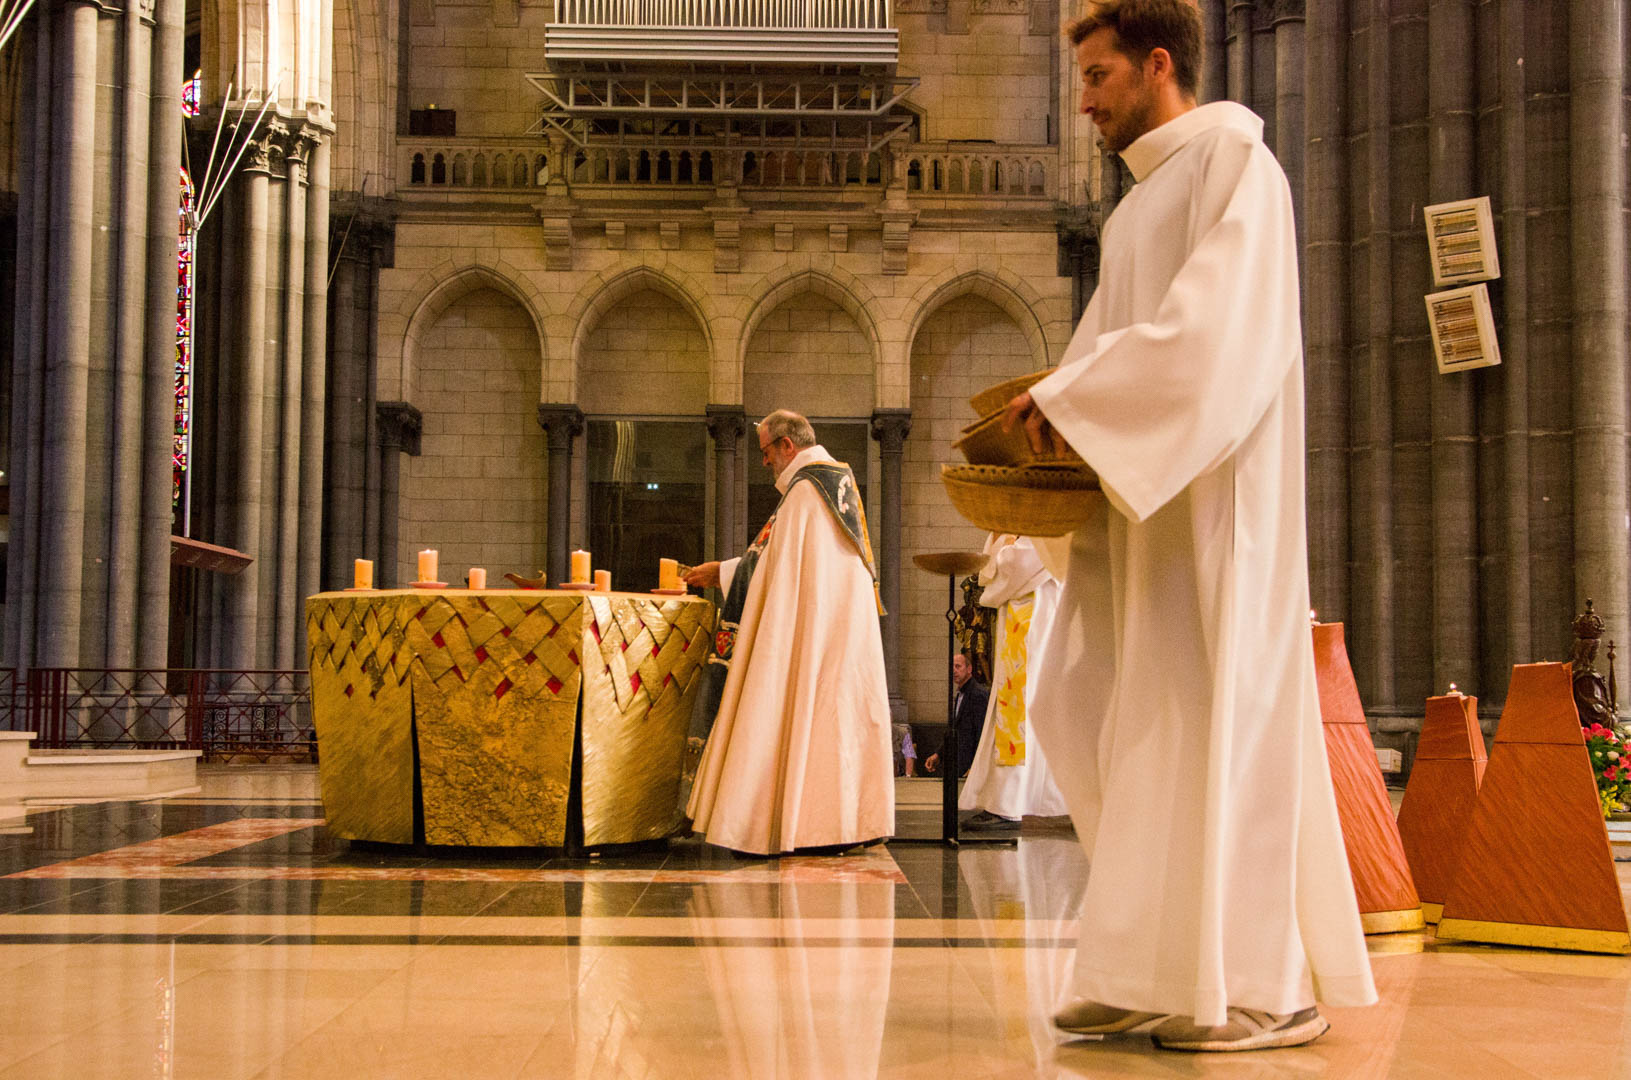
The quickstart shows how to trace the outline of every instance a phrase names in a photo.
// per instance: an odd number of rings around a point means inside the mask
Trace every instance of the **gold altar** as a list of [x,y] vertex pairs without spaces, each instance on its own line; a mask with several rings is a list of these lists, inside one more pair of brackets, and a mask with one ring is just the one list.
[[[319,593],[307,599],[306,612],[321,787],[328,827],[337,836],[355,840],[466,846],[590,846],[656,839],[670,835],[680,823],[678,799],[690,715],[712,640],[715,607],[703,597],[520,589],[408,589]],[[573,772],[575,741],[582,743],[577,775]],[[576,828],[577,794],[581,800],[581,838]]]

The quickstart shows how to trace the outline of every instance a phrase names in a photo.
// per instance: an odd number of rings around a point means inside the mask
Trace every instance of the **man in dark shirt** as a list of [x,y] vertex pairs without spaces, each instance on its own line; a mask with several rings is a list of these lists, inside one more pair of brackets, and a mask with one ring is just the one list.
[[[949,735],[957,740],[959,776],[966,775],[972,762],[983,726],[989,698],[989,688],[974,677],[974,667],[966,653],[958,653],[953,657],[952,671],[955,688],[951,711],[951,731]],[[927,772],[938,772],[940,754],[936,753],[928,758],[925,764]]]

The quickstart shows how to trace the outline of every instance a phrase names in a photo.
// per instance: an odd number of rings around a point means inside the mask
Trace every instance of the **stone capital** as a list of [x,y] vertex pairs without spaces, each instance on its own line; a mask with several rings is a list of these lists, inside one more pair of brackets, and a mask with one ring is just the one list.
[[546,433],[550,453],[570,451],[572,439],[585,431],[585,420],[583,412],[577,405],[568,403],[539,403],[537,410],[538,422]]
[[380,445],[382,449],[395,449],[416,457],[421,453],[422,413],[415,406],[403,401],[379,401],[376,406]]
[[716,445],[716,449],[722,452],[733,451],[737,441],[745,434],[747,427],[746,413],[741,405],[708,405],[706,422],[709,433]]
[[872,413],[870,427],[872,437],[880,443],[880,454],[902,454],[905,441],[910,432],[912,416],[910,409],[877,409]]
[[1305,0],[1271,0],[1268,6],[1268,20],[1271,26],[1285,22],[1305,21]]

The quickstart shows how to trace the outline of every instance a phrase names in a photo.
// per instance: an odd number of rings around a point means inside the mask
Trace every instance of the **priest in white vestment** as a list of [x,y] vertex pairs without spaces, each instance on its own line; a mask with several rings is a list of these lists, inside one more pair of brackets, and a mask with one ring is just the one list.
[[961,824],[968,829],[1002,828],[1028,815],[1057,816],[1067,813],[1065,801],[1049,774],[1043,750],[1027,718],[1030,643],[1042,638],[1057,606],[1059,585],[1045,567],[1030,538],[992,535],[985,546],[990,559],[979,575],[981,606],[995,608],[993,676],[985,720],[959,800],[960,809],[979,812]]
[[687,809],[694,829],[710,843],[752,854],[771,855],[812,848],[839,848],[888,837],[895,830],[892,735],[873,562],[864,513],[852,473],[820,447],[806,418],[779,410],[757,425],[763,459],[783,498],[744,557],[698,566],[685,578],[692,585],[718,585],[726,595],[715,660],[728,664],[716,718],[701,759]]
[[1106,499],[1066,545],[1043,545],[1064,583],[1059,610],[1034,662],[1031,713],[1091,863],[1081,914],[1074,1003],[1055,1018],[1061,1028],[1086,1035],[1149,1030],[1160,1047],[1190,1050],[1237,1050],[1304,1044],[1328,1029],[1314,1004],[1364,1005],[1376,997],[1326,763],[1311,649],[1304,493],[1303,373],[1295,238],[1289,187],[1251,111],[1229,101],[1195,106],[1202,35],[1199,13],[1185,0],[1123,0],[1095,5],[1069,29],[1084,82],[1082,108],[1137,180],[1105,225],[1098,287],[1056,371],[1010,402],[1008,423],[1024,423],[1034,446],[1067,442],[1099,473]]

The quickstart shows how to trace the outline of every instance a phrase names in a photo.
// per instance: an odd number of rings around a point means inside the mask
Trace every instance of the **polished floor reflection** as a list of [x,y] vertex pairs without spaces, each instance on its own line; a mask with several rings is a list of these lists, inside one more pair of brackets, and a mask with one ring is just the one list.
[[[1015,847],[887,846],[843,858],[743,859],[693,843],[591,860],[491,854],[456,859],[350,846],[326,835],[310,769],[208,770],[201,794],[174,800],[35,808],[0,831],[0,1077],[693,1077],[721,1078],[982,1077],[1631,1077],[1631,959],[1438,944],[1420,933],[1370,939],[1382,1005],[1366,1010],[1329,1010],[1333,1032],[1311,1047],[1217,1058],[1161,1053],[1141,1039],[1102,1043],[1061,1039],[1046,1020],[1067,987],[1085,861],[1069,829],[1028,824]],[[1618,863],[1622,888],[1631,891],[1631,862]]]

